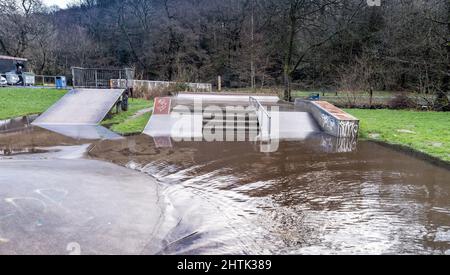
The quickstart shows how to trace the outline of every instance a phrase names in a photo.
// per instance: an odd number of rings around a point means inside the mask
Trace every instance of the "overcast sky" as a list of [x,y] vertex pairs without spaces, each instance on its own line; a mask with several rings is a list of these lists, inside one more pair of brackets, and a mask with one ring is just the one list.
[[43,0],[44,3],[49,6],[54,5],[56,5],[62,8],[63,8],[67,7],[67,3],[71,2],[71,0]]

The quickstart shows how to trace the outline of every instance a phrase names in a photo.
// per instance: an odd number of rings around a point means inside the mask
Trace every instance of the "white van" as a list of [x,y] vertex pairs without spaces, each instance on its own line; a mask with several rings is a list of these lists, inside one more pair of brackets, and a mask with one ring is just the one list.
[[7,86],[8,83],[7,82],[6,78],[2,75],[0,75],[0,86]]

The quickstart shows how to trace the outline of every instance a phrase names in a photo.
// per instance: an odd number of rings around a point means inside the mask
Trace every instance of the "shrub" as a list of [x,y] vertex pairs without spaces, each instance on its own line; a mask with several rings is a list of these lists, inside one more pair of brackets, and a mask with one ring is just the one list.
[[170,94],[171,89],[169,88],[164,87],[156,88],[152,88],[147,85],[134,85],[133,96],[133,97],[138,98],[146,99],[147,100],[151,100],[157,97],[162,97],[169,96]]
[[400,93],[391,100],[389,106],[390,104],[390,108],[395,109],[409,109],[416,108],[417,106],[417,104],[405,93]]

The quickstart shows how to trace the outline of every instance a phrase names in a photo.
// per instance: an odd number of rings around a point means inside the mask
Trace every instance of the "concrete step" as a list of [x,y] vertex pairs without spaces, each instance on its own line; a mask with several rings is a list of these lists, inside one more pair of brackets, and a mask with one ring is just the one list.
[[215,127],[213,126],[210,128],[206,125],[205,127],[204,125],[204,131],[205,129],[213,129],[227,131],[243,131],[247,132],[251,131],[255,132],[259,132],[259,127],[257,126],[241,126],[243,125],[237,126],[233,125],[231,126],[227,125],[222,127],[217,127],[217,124]]
[[219,113],[218,114],[208,113],[204,113],[203,116],[204,119],[212,119],[216,117],[221,117],[226,118],[231,117],[229,118],[246,119],[250,118],[254,120],[258,118],[257,117],[256,115],[252,113],[244,114],[245,113],[239,114],[231,114],[231,115]]
[[[172,113],[183,114],[190,114],[194,113],[193,109],[188,110],[182,108],[178,109],[175,107],[172,111]],[[235,114],[239,115],[240,114],[252,114],[256,115],[256,113],[254,111],[250,110],[241,110],[237,109],[239,110],[235,110],[228,112],[231,114]],[[216,114],[220,114],[224,115],[227,114],[227,110],[225,109],[224,109],[220,112],[221,111],[216,111],[212,112],[208,110],[202,110],[201,113],[203,113],[205,115]],[[195,113],[200,113],[200,112],[201,111],[196,111]]]
[[223,117],[225,118],[203,118],[203,122],[207,123],[211,122],[215,122],[220,123],[220,122],[227,123],[259,123],[258,119],[256,118],[247,118],[237,119],[233,117],[234,118],[229,118]]
[[231,127],[229,128],[236,127],[254,127],[258,128],[260,126],[257,124],[238,124],[240,125],[232,124],[210,124],[207,123],[203,124],[203,127]]

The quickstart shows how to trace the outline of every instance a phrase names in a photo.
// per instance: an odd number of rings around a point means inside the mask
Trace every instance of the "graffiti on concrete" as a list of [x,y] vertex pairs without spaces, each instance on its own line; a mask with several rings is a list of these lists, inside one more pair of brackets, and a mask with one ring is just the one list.
[[357,139],[355,138],[338,138],[330,136],[323,136],[322,138],[321,145],[325,152],[332,153],[346,153],[355,151],[357,146]]
[[356,137],[358,136],[359,128],[359,124],[354,121],[340,121],[339,124],[339,132],[338,136],[341,137]]
[[321,114],[322,122],[322,126],[325,131],[329,133],[336,133],[336,122],[334,118],[327,114],[323,114],[325,113]]

